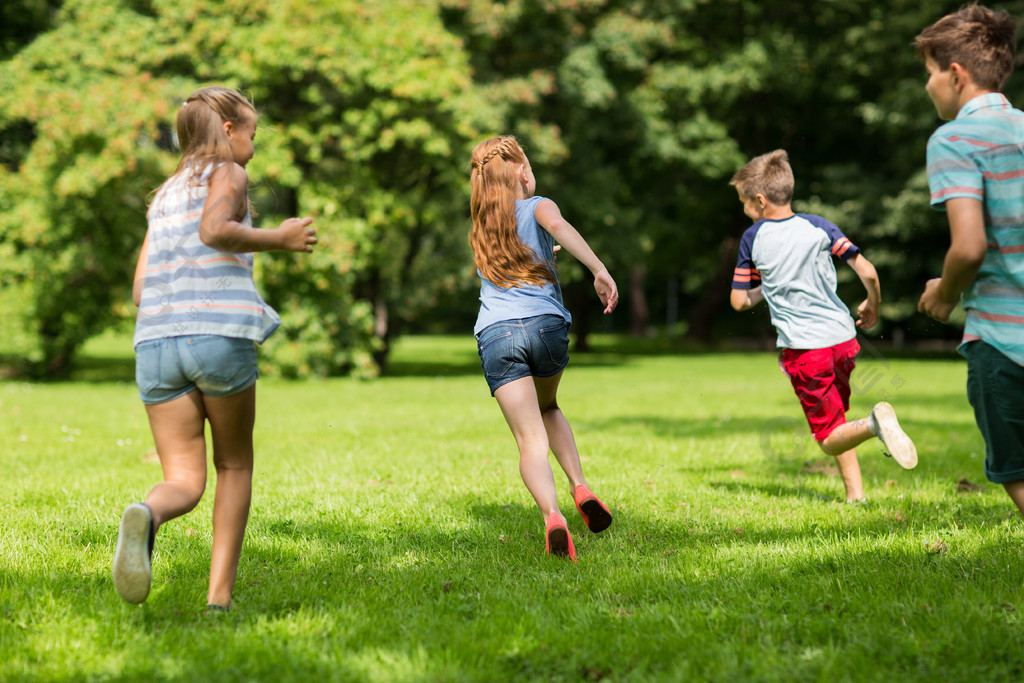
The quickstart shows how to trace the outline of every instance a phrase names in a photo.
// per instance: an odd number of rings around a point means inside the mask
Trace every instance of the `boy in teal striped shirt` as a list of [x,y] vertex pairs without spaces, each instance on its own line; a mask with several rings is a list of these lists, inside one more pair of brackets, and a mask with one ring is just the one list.
[[1016,25],[1008,13],[972,4],[942,18],[916,36],[915,47],[930,76],[925,87],[941,118],[948,121],[931,136],[927,150],[927,171],[933,207],[946,212],[952,237],[940,278],[928,280],[917,310],[946,323],[962,292],[966,321],[961,350],[968,360],[967,393],[986,444],[985,474],[990,481],[1001,484],[1024,515],[1024,112],[1013,108],[1000,91],[1013,70]]

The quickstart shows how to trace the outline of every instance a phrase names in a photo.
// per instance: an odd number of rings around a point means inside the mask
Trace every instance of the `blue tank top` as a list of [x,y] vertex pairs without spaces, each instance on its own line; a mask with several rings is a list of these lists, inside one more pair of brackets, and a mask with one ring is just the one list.
[[[557,282],[540,285],[523,284],[514,287],[502,288],[489,281],[481,275],[480,308],[474,329],[474,335],[478,335],[486,327],[497,322],[526,318],[550,314],[559,316],[571,323],[571,315],[563,305],[561,289]],[[515,200],[515,211],[518,238],[541,258],[554,261],[554,238],[536,220],[535,211],[538,204],[547,198],[536,196],[523,200]]]

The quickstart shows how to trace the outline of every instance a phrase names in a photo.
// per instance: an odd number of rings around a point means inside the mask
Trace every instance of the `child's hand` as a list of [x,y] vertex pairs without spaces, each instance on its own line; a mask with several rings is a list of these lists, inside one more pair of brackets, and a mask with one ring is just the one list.
[[917,308],[919,312],[923,313],[936,320],[943,323],[947,323],[951,314],[957,303],[957,300],[950,302],[944,299],[940,292],[942,282],[942,278],[934,278],[927,281],[924,291],[919,300]]
[[605,306],[604,313],[609,314],[614,310],[618,302],[618,292],[616,284],[605,267],[595,275],[594,286],[600,300]]
[[317,244],[316,229],[308,227],[314,219],[308,217],[302,218],[289,218],[282,222],[278,229],[281,234],[283,244],[281,248],[288,251],[312,252],[312,246]]
[[855,326],[865,329],[869,329],[875,326],[878,321],[878,304],[870,304],[869,300],[866,300],[859,305],[858,310],[859,318]]

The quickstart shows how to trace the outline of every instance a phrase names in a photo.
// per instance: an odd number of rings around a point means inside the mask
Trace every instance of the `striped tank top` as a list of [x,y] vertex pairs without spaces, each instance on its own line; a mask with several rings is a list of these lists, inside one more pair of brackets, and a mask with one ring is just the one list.
[[[137,317],[133,345],[150,340],[177,336],[210,335],[247,339],[263,343],[281,323],[280,316],[258,295],[253,278],[253,254],[219,251],[206,245],[200,240],[199,231],[203,207],[208,193],[208,181],[214,167],[210,164],[197,178],[187,168],[160,187],[149,212],[148,223],[149,242],[144,285]],[[242,223],[251,227],[251,214],[247,211]]]

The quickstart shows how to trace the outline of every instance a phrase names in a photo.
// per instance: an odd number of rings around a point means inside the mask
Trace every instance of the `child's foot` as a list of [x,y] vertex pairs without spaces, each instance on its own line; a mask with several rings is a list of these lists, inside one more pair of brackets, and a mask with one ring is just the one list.
[[141,503],[135,503],[127,507],[123,512],[114,559],[112,573],[115,587],[119,595],[128,603],[139,604],[146,600],[151,586],[151,559],[153,536],[152,514],[147,506]]
[[598,533],[608,528],[612,521],[612,515],[606,506],[591,492],[587,486],[581,484],[576,486],[574,492],[574,499],[576,507],[590,531]]
[[879,438],[884,447],[883,452],[892,457],[902,468],[911,469],[915,467],[918,461],[916,448],[910,437],[901,429],[892,406],[886,402],[880,402],[873,407],[869,419],[869,430]]
[[561,556],[569,556],[572,561],[576,563],[577,559],[573,542],[566,525],[560,515],[556,512],[552,512],[548,517],[546,521],[546,553]]

